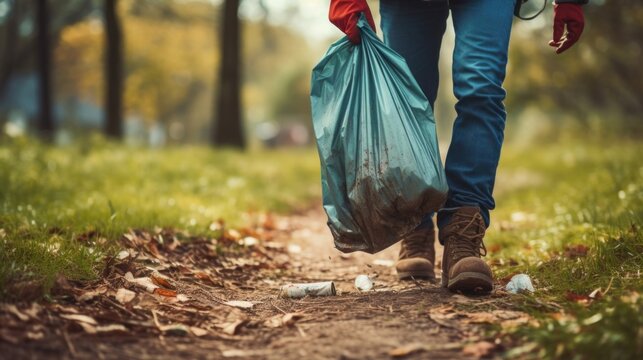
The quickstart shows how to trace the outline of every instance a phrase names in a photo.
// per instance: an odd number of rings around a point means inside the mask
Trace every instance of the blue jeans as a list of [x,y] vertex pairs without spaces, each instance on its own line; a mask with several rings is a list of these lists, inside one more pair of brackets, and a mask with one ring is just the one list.
[[[438,213],[438,224],[440,228],[447,224],[451,215],[458,207],[475,206],[480,208],[485,223],[489,226],[489,211],[496,206],[492,194],[504,133],[506,114],[503,103],[506,93],[502,86],[506,71],[508,47],[513,16],[514,0],[466,0],[436,1],[410,0],[380,0],[381,25],[385,42],[406,59],[411,71],[433,107],[438,89],[438,65],[441,43],[450,10],[453,19],[455,34],[455,45],[452,71],[457,117],[454,124],[452,140],[447,154],[445,166],[449,192],[445,206]],[[428,214],[420,227],[432,226],[432,214]]]

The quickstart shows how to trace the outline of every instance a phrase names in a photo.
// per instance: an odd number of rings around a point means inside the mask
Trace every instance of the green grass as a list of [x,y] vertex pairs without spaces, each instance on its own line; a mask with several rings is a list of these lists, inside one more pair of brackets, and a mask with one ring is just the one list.
[[[94,139],[74,146],[52,147],[18,138],[0,147],[0,297],[9,297],[7,284],[34,279],[49,287],[59,273],[73,279],[93,279],[100,269],[102,255],[127,228],[173,227],[195,234],[208,234],[210,224],[221,217],[234,226],[244,225],[247,211],[289,211],[309,204],[320,196],[318,160],[314,149],[251,152],[217,151],[202,147],[151,149],[127,147]],[[643,352],[643,307],[641,269],[643,262],[643,145],[639,143],[566,143],[553,145],[505,147],[498,175],[495,209],[486,242],[497,279],[517,273],[528,273],[534,281],[536,293],[511,296],[508,301],[516,307],[530,313],[539,322],[511,332],[510,337],[523,343],[534,343],[538,346],[530,353],[507,352],[508,357],[627,359]],[[583,305],[567,299],[571,295],[584,296],[599,288],[608,293],[599,299]],[[586,246],[587,254],[571,258],[565,250],[578,245]],[[90,242],[79,246],[78,236],[90,232],[98,233]]]
[[[173,227],[195,234],[206,234],[210,224],[221,218],[232,226],[240,226],[247,221],[243,215],[250,211],[271,211],[282,212],[308,205],[320,196],[318,159],[314,149],[292,149],[276,151],[252,151],[244,153],[230,150],[215,150],[205,147],[192,147],[153,149],[120,146],[97,139],[66,147],[51,147],[24,139],[16,139],[0,145],[0,261],[0,297],[6,297],[7,284],[30,279],[41,281],[47,290],[59,273],[71,279],[93,279],[100,268],[100,256],[129,228]],[[88,246],[79,246],[78,235],[97,232]]]
[[[634,143],[548,146],[538,149],[510,149],[505,152],[499,173],[509,175],[499,178],[497,202],[498,208],[493,215],[494,223],[487,236],[487,247],[494,250],[490,257],[498,278],[508,277],[515,273],[528,273],[532,278],[537,291],[532,295],[517,295],[515,302],[539,320],[539,325],[520,329],[514,335],[525,341],[538,343],[537,357],[569,359],[619,359],[634,358],[643,352],[643,301],[638,295],[643,289],[641,270],[643,263],[643,236],[641,227],[643,216],[643,145]],[[600,299],[580,304],[570,299],[576,296],[586,296],[599,287],[606,294]],[[588,252],[575,256],[568,250],[579,246]],[[542,305],[558,303],[558,309]]]

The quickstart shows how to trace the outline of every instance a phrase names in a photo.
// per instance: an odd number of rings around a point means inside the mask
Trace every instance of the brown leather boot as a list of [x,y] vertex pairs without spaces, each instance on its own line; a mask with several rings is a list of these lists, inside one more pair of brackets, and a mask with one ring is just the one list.
[[403,280],[414,278],[422,278],[431,280],[435,280],[434,262],[435,264],[435,250],[434,246],[435,238],[435,232],[433,226],[425,229],[416,230],[402,240],[401,245],[398,262],[396,264],[396,268],[399,279]]
[[486,226],[478,207],[461,207],[455,211],[447,225],[439,231],[440,240],[445,245],[442,264],[442,285],[452,291],[459,291],[465,293],[489,293],[493,287],[492,273],[490,268],[480,257],[486,255],[486,249],[483,242]]

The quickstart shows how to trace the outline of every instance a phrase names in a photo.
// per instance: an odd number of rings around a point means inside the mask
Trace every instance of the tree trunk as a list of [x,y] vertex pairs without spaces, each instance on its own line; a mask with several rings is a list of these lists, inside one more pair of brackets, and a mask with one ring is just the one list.
[[245,147],[240,105],[240,76],[241,72],[240,49],[240,21],[238,15],[239,0],[225,0],[223,15],[223,28],[221,32],[221,53],[222,58],[220,70],[220,79],[217,103],[217,112],[214,123],[212,140],[215,146],[228,146],[240,148]]
[[51,41],[49,29],[50,14],[49,13],[48,0],[37,0],[37,14],[36,18],[37,26],[37,45],[38,61],[37,59],[39,80],[39,115],[37,123],[37,129],[40,136],[47,141],[52,141],[55,130],[52,111],[51,80],[51,56]]
[[117,6],[118,0],[105,0],[105,6],[104,11],[106,32],[105,65],[105,82],[106,86],[105,93],[105,134],[110,137],[120,139],[123,137],[122,103],[123,83],[123,42],[122,33],[117,13]]

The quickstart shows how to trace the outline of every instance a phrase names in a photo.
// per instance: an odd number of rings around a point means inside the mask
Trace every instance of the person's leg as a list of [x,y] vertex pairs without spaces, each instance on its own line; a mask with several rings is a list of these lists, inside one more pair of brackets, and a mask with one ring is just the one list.
[[[380,0],[381,24],[384,40],[390,47],[404,57],[411,71],[433,108],[437,93],[439,78],[438,69],[439,53],[448,15],[448,6],[446,1],[430,2],[419,0]],[[399,257],[396,268],[399,279],[420,278],[435,279],[434,267],[435,259],[435,232],[431,217],[429,213],[417,230],[402,239]]]
[[486,226],[490,225],[489,212],[495,205],[492,195],[497,167],[504,135],[504,128],[506,116],[504,105],[505,91],[502,87],[506,70],[508,47],[513,16],[514,0],[460,0],[451,2],[451,9],[456,37],[453,58],[453,75],[454,93],[458,101],[456,105],[457,117],[454,124],[452,140],[447,155],[445,168],[449,189],[448,199],[443,209],[438,213],[438,224],[441,229],[448,221],[455,208],[466,206],[479,207]]
[[446,22],[449,10],[446,1],[401,0],[380,0],[381,26],[385,43],[405,59],[412,73],[429,101],[432,109],[436,98],[439,80],[438,65],[440,49],[443,35],[446,28]]
[[495,207],[492,193],[503,137],[506,115],[503,103],[505,92],[502,86],[505,75],[509,40],[513,16],[514,0],[460,0],[451,2],[451,10],[456,35],[453,59],[453,71],[454,93],[458,101],[456,105],[457,116],[445,166],[449,192],[445,207],[438,212],[439,239],[445,245],[442,263],[442,284],[453,291],[470,292],[490,292],[493,287],[492,270],[480,257],[486,253],[483,242],[484,235],[489,223],[489,211]]
[[[432,110],[437,96],[439,81],[439,54],[449,12],[447,1],[399,0],[380,0],[381,26],[385,43],[402,56],[406,61],[412,73],[429,101]],[[427,214],[417,229],[433,228],[432,214]]]

